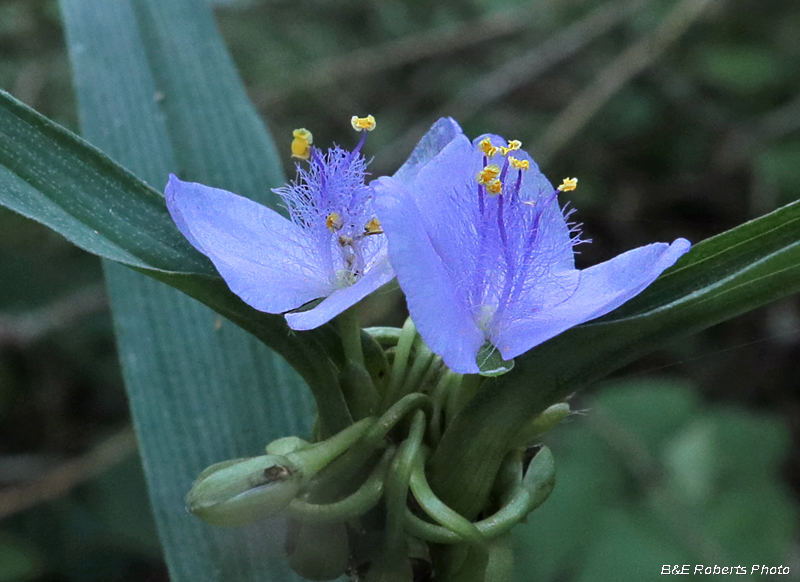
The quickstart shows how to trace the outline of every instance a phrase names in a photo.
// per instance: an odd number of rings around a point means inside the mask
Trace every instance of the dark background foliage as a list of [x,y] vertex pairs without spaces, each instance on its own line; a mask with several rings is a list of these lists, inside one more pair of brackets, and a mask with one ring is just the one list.
[[[567,175],[580,177],[580,187],[568,197],[591,245],[580,246],[579,264],[590,265],[647,242],[685,237],[697,242],[796,199],[800,190],[800,17],[795,0],[632,0],[626,1],[404,0],[216,1],[218,22],[250,94],[279,143],[288,150],[291,129],[303,126],[314,132],[315,143],[351,145],[350,115],[376,114],[378,127],[366,144],[374,175],[393,172],[437,116],[454,115],[469,135],[491,132],[521,140],[554,183]],[[41,227],[0,209],[0,580],[166,580],[130,431],[125,395],[116,361],[99,262]],[[615,417],[614,387],[597,386],[574,400],[574,407],[610,408],[609,417],[647,445],[646,427],[663,407],[680,406],[644,382],[656,375],[663,390],[694,402],[675,427],[732,414],[742,421],[714,442],[711,459],[728,458],[732,473],[752,471],[753,456],[775,458],[756,469],[765,477],[740,498],[745,505],[764,491],[779,498],[769,511],[784,518],[774,541],[787,547],[777,555],[798,560],[795,530],[800,478],[800,344],[798,300],[794,297],[675,343],[616,374],[629,382],[643,382],[641,411]],[[1,0],[0,5],[0,87],[69,128],[77,131],[75,105],[57,3],[52,0]],[[590,413],[559,428],[553,438],[557,457],[561,446],[566,473],[600,453],[580,450],[574,435],[591,434]],[[365,306],[369,323],[400,324],[404,315],[401,295],[383,291]],[[631,515],[649,515],[640,505],[654,490],[630,487],[609,503],[624,504]],[[592,580],[557,564],[539,575]],[[596,470],[612,481],[628,474],[609,462]],[[720,541],[734,561],[742,554],[736,539]],[[625,528],[628,547],[646,538]],[[751,435],[757,446],[744,446],[735,435]],[[610,438],[620,457],[630,458],[624,446]],[[611,569],[587,557],[587,568]],[[703,462],[688,477],[701,479]],[[688,443],[704,442],[689,430]]]

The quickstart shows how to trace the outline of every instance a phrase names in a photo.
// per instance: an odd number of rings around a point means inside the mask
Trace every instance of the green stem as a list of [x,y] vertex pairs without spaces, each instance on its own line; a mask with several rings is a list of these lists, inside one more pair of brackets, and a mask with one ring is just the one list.
[[339,376],[341,389],[354,420],[359,420],[376,414],[380,399],[372,377],[366,369],[350,360],[348,360]]
[[379,464],[375,467],[367,480],[355,493],[339,501],[326,504],[317,504],[299,499],[292,500],[282,513],[290,518],[306,522],[323,523],[344,522],[359,517],[375,506],[379,502],[384,490],[384,479],[387,469],[396,449],[392,447],[386,450]]
[[420,506],[433,520],[457,534],[465,541],[476,543],[482,543],[484,539],[481,533],[474,524],[445,505],[433,492],[428,485],[424,470],[424,454],[418,454],[413,466],[410,481],[410,487],[413,494]]
[[366,369],[372,377],[375,388],[379,397],[379,401],[383,398],[391,376],[391,368],[384,348],[374,337],[364,330],[362,330],[361,339],[364,353]]
[[400,400],[381,416],[375,424],[343,455],[318,475],[312,486],[312,498],[335,499],[343,488],[347,486],[368,460],[375,455],[376,450],[384,446],[386,435],[409,413],[420,408],[426,408],[429,412],[432,406],[430,398],[426,395],[416,393],[408,395]]
[[[510,532],[512,528],[546,500],[554,487],[555,474],[553,456],[545,446],[533,460],[526,473],[523,483],[515,487],[506,504],[492,516],[473,524],[484,539],[490,539]],[[462,544],[466,539],[451,529],[424,521],[407,509],[405,513],[405,530],[408,534],[431,543],[442,544]]]
[[407,498],[411,473],[415,461],[420,452],[423,437],[425,430],[425,413],[419,409],[414,415],[408,437],[402,444],[392,463],[386,482],[386,507],[385,552],[389,555],[395,555],[404,546],[404,515],[407,508]]
[[403,383],[400,394],[408,394],[412,392],[421,392],[421,380],[423,376],[433,363],[434,355],[421,339],[418,335],[419,341],[415,343],[416,347],[416,353],[413,364]]
[[407,365],[412,346],[416,337],[416,326],[409,316],[402,328],[396,348],[391,374],[390,383],[383,400],[382,409],[387,409],[400,398]]
[[336,321],[339,328],[346,360],[348,360],[365,368],[365,363],[361,338],[361,329],[359,317],[356,304],[343,312],[336,317]]
[[435,449],[438,444],[442,434],[442,411],[448,395],[451,390],[454,383],[460,379],[460,375],[447,369],[439,380],[432,394],[433,409],[432,416],[429,426],[429,433],[431,444]]
[[366,328],[363,330],[371,335],[384,349],[396,346],[399,340],[401,329],[394,327],[386,327],[379,326]]
[[331,438],[308,447],[289,453],[285,457],[301,470],[304,479],[309,479],[351,447],[377,422],[373,416],[362,420],[352,425]]
[[512,579],[513,569],[513,542],[511,534],[507,533],[493,541],[489,548],[489,557],[483,582],[508,582]]

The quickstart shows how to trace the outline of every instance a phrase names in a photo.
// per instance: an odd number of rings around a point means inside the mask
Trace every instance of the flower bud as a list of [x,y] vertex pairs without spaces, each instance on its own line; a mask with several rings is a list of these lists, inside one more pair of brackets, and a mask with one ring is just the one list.
[[550,406],[534,419],[518,433],[513,442],[514,447],[522,447],[527,446],[534,442],[537,438],[553,429],[557,425],[570,413],[570,405],[564,401]]
[[293,499],[299,490],[302,476],[294,465],[287,458],[277,455],[266,455],[252,458],[230,460],[212,465],[200,474],[186,498],[188,510],[210,524],[222,526],[234,526],[245,525],[279,512]]

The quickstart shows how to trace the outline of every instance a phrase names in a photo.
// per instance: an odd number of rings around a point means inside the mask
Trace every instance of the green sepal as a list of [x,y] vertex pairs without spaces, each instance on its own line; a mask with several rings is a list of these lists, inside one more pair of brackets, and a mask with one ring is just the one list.
[[509,372],[514,368],[514,360],[504,360],[499,350],[488,341],[482,345],[477,354],[476,358],[476,362],[479,368],[479,374],[482,376],[491,377],[500,376]]

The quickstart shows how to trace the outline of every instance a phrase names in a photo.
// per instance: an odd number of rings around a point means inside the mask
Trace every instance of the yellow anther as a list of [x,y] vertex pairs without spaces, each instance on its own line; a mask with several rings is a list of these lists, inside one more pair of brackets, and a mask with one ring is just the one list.
[[327,216],[326,221],[326,225],[328,229],[332,232],[336,232],[342,228],[344,224],[343,220],[341,216],[338,212],[333,212]]
[[372,235],[383,234],[384,231],[382,229],[381,224],[378,218],[374,217],[367,222],[364,228],[365,235]]
[[494,195],[500,194],[502,190],[502,184],[500,180],[495,178],[487,183],[485,185],[487,192]]
[[508,160],[512,168],[520,170],[529,170],[530,166],[529,160],[520,160],[509,155]]
[[498,177],[500,173],[500,169],[498,165],[494,164],[490,164],[485,167],[479,172],[476,175],[476,181],[480,184],[485,185]]
[[310,131],[303,128],[293,130],[293,140],[291,145],[292,157],[308,160],[310,157],[310,147],[313,142],[313,137]]
[[506,156],[509,152],[514,151],[520,149],[522,144],[519,140],[511,140],[506,147],[499,147],[502,156]]
[[489,137],[487,137],[479,142],[479,148],[487,157],[491,158],[497,153],[498,149],[497,147],[493,146]]
[[373,115],[368,115],[365,117],[361,118],[357,116],[353,116],[351,119],[351,124],[354,130],[359,131],[370,131],[374,130],[376,126],[376,121]]
[[565,178],[562,183],[562,184],[558,186],[557,190],[564,192],[572,191],[577,188],[578,178]]

